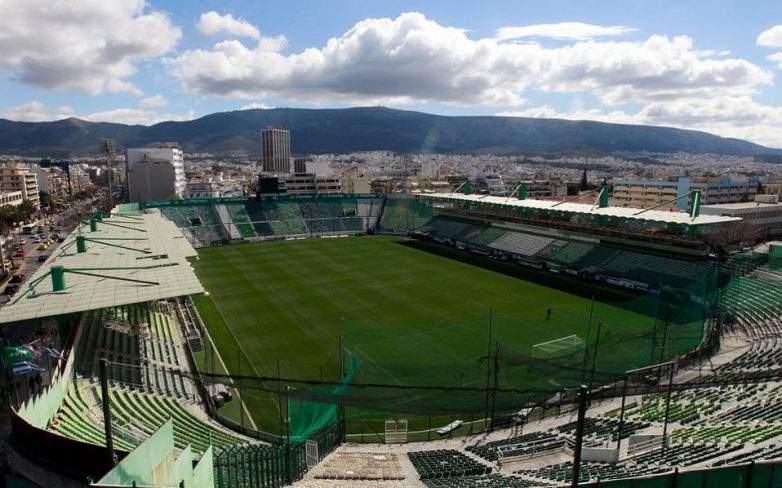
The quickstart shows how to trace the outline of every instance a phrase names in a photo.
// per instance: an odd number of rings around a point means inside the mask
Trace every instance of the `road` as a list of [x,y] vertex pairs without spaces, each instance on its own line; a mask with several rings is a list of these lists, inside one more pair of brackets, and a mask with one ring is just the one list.
[[[7,251],[5,257],[12,260],[15,267],[10,274],[24,274],[24,280],[19,285],[22,290],[31,277],[44,263],[38,262],[39,256],[44,255],[48,257],[58,249],[61,244],[56,242],[50,245],[47,250],[36,250],[39,244],[32,241],[34,235],[13,235],[9,240],[15,244],[8,246],[12,256],[16,249],[16,245],[22,237],[28,241],[22,247],[25,254],[23,258],[18,257],[9,257]],[[54,231],[49,231],[48,226],[42,236],[47,237],[52,233],[57,232],[62,237],[66,237],[78,224],[79,218],[90,214],[94,201],[84,201],[50,217],[50,221],[60,224]],[[9,283],[7,281],[0,286],[0,307],[10,301],[2,294]]]

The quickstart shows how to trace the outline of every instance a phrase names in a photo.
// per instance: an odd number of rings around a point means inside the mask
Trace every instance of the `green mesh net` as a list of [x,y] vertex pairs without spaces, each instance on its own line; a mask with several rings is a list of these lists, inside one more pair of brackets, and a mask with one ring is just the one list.
[[[660,292],[651,292],[621,301],[590,301],[587,306],[570,308],[553,304],[532,304],[522,312],[506,313],[501,310],[489,310],[472,315],[448,317],[435,324],[384,324],[344,319],[342,323],[343,349],[349,365],[344,382],[326,387],[308,388],[304,385],[291,396],[289,407],[291,435],[298,438],[336,421],[340,404],[344,406],[347,423],[373,418],[424,416],[486,418],[499,411],[512,412],[532,403],[543,402],[562,390],[584,384],[598,384],[620,377],[629,370],[657,363],[697,347],[710,327],[709,312],[716,294],[716,273],[711,272],[686,288],[663,287]],[[536,345],[571,336],[579,338],[579,347],[562,348],[560,354],[535,355]]]

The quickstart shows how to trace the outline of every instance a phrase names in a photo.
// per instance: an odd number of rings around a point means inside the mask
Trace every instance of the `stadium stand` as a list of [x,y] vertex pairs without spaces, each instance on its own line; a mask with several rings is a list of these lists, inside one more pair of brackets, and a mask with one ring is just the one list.
[[242,237],[255,237],[256,233],[253,226],[252,226],[250,217],[248,214],[244,205],[236,204],[227,204],[226,207],[233,223],[236,227]]
[[433,218],[422,228],[426,232],[431,232],[434,236],[451,239],[457,241],[464,241],[473,242],[473,238],[478,236],[485,229],[471,224],[448,219],[437,218]]
[[504,235],[506,231],[498,228],[490,227],[478,235],[471,239],[472,244],[482,245],[486,246],[498,239]]
[[98,377],[99,358],[106,358],[111,364],[109,375],[112,383],[142,388],[150,392],[157,392],[191,400],[194,394],[191,384],[185,377],[186,366],[182,356],[182,341],[175,318],[175,314],[167,303],[152,304],[139,304],[87,312],[82,320],[87,332],[82,335],[82,343],[79,347],[79,357],[76,368],[85,377]]
[[390,195],[386,199],[379,226],[380,231],[394,232],[421,231],[426,224],[433,216],[432,208],[426,203],[414,198],[396,198]]
[[[606,440],[615,441],[619,434],[619,424],[618,420],[602,417],[586,418],[584,430],[584,436],[585,440]],[[651,425],[647,422],[640,422],[626,421],[623,426],[621,434],[623,439],[639,431],[647,428]],[[576,425],[575,421],[562,425],[557,428],[561,433],[571,435],[575,434]]]
[[483,465],[461,453],[455,450],[441,449],[428,451],[417,451],[408,453],[409,458],[422,480],[437,478],[460,477],[490,474],[492,470],[490,467]]
[[554,239],[530,234],[524,234],[516,232],[508,232],[488,245],[492,248],[524,256],[532,256],[539,252],[544,248],[554,242]]
[[505,476],[498,474],[492,474],[481,476],[470,476],[458,478],[430,479],[424,481],[425,486],[432,488],[470,488],[474,487],[483,488],[544,488],[548,486],[553,486],[546,483],[542,483],[537,481],[531,481],[512,476]]
[[165,396],[138,392],[128,389],[113,388],[109,391],[112,398],[112,414],[122,423],[133,426],[149,434],[153,433],[169,419],[173,419],[175,445],[181,449],[190,444],[194,452],[201,453],[205,451],[210,444],[216,447],[223,447],[247,442],[235,435],[227,433],[208,424],[202,419],[198,418],[175,399]]
[[220,220],[213,206],[209,205],[179,205],[175,206],[161,207],[161,211],[167,218],[175,223],[179,228],[184,230],[186,234],[191,236],[191,241],[199,247],[207,246],[217,242],[222,242],[227,236]]
[[223,227],[224,232],[232,239],[237,239],[241,238],[241,234],[236,227],[226,206],[221,204],[219,204],[214,206],[216,212],[221,223]]
[[552,253],[552,255],[549,259],[555,263],[567,266],[575,265],[577,263],[595,248],[593,245],[573,241],[569,241],[566,245],[562,247],[557,251]]
[[311,473],[311,477],[336,480],[403,480],[405,475],[398,456],[394,453],[374,452],[370,453],[360,452],[349,452],[341,451],[333,454],[316,467]]
[[[702,463],[708,460],[740,449],[740,445],[725,446],[711,445],[674,445],[663,450],[657,451],[634,458],[630,461],[623,463],[582,462],[579,479],[579,483],[584,483],[596,480],[607,480],[623,478],[629,478],[668,471],[673,466],[683,467]],[[523,469],[513,473],[561,484],[572,483],[573,462],[566,462],[537,469]]]
[[782,459],[782,446],[775,443],[767,445],[726,458],[718,461],[713,464],[715,466],[719,466],[744,463],[752,461],[760,461],[767,460]]
[[465,450],[483,458],[490,462],[496,462],[499,458],[498,452],[499,448],[503,448],[503,457],[509,457],[530,455],[557,449],[561,449],[565,443],[563,438],[553,432],[533,432],[501,440],[494,441],[483,444],[467,446]]

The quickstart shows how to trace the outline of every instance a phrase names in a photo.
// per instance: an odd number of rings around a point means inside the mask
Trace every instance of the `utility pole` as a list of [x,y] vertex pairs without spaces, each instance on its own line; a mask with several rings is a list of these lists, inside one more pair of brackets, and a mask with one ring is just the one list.
[[113,435],[111,429],[111,401],[109,395],[108,366],[109,363],[107,359],[101,357],[100,362],[100,376],[102,399],[104,418],[104,426],[106,446],[111,466],[116,466],[117,462],[117,459],[114,452],[113,439]]
[[576,427],[572,476],[571,488],[578,488],[580,473],[580,466],[583,440],[585,423],[585,417],[587,405],[588,390],[586,385],[581,385],[579,392],[579,397],[578,414]]
[[100,138],[99,145],[100,150],[104,155],[106,159],[108,182],[108,198],[109,208],[105,210],[110,212],[113,207],[112,182],[112,170],[113,160],[116,153],[116,142],[114,139]]

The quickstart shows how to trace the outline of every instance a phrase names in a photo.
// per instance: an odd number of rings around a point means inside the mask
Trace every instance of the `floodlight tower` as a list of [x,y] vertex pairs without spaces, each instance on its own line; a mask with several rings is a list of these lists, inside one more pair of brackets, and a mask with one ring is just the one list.
[[116,141],[113,139],[101,138],[99,142],[99,148],[102,154],[105,155],[107,168],[108,180],[108,210],[110,212],[113,206],[112,185],[112,166],[114,157],[116,153]]

